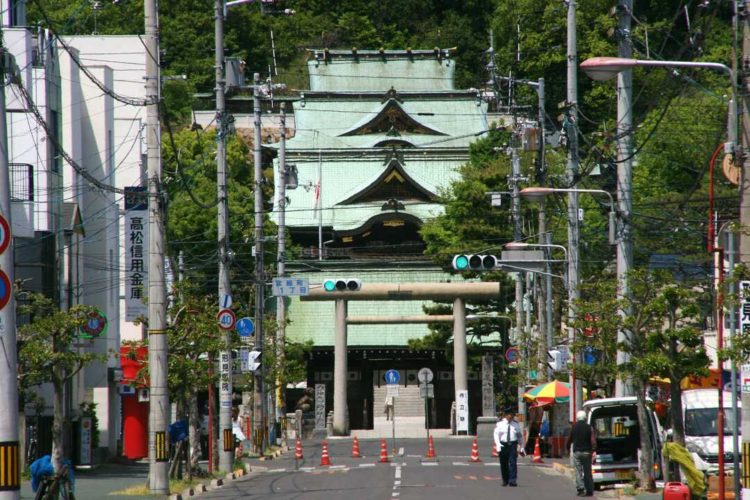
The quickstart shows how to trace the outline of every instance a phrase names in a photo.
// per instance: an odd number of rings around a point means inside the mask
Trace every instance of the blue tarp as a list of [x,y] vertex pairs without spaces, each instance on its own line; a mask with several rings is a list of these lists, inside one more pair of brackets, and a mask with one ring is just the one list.
[[188,424],[186,420],[179,420],[169,425],[169,431],[170,439],[171,443],[175,443],[184,440],[188,438]]
[[[37,491],[43,479],[48,476],[54,476],[54,468],[53,468],[50,455],[45,455],[30,464],[31,484],[33,492]],[[74,489],[75,483],[73,467],[69,459],[63,461],[68,467],[68,477],[72,491]]]

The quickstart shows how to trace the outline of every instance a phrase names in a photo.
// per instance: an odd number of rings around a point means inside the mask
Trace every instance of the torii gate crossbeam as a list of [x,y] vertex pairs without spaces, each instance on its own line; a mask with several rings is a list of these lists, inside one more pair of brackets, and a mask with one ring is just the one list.
[[373,301],[437,300],[453,300],[454,366],[454,388],[455,392],[468,390],[467,372],[466,321],[465,300],[485,300],[499,297],[500,282],[462,282],[460,283],[415,283],[371,284],[364,283],[359,291],[328,292],[321,288],[311,288],[309,295],[301,296],[301,301],[324,301],[335,300],[334,388],[333,431],[334,435],[349,435],[349,430],[346,422],[347,406],[347,304],[348,300]]

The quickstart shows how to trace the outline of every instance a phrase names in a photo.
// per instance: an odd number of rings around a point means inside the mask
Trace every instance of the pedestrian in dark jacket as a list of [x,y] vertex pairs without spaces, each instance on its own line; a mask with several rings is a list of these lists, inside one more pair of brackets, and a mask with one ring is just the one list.
[[594,430],[586,421],[586,412],[582,410],[577,412],[576,418],[576,422],[572,427],[569,435],[567,439],[566,448],[570,449],[572,445],[571,452],[574,458],[576,473],[576,487],[578,496],[593,496],[592,456],[596,449],[596,439]]

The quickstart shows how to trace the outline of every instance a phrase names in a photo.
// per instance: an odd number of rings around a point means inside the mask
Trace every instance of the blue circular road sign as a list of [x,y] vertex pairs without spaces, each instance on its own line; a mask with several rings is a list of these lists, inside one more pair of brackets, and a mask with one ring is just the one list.
[[520,352],[518,348],[514,347],[511,347],[506,350],[505,356],[506,360],[510,363],[514,363],[519,361],[520,357]]
[[400,376],[398,371],[393,369],[390,369],[385,373],[384,378],[387,384],[398,384],[400,379]]
[[238,333],[241,337],[248,337],[253,335],[254,331],[254,324],[252,319],[248,317],[243,317],[237,321],[236,325],[236,329]]
[[12,291],[12,287],[9,279],[7,275],[0,269],[0,311],[7,305],[11,296]]

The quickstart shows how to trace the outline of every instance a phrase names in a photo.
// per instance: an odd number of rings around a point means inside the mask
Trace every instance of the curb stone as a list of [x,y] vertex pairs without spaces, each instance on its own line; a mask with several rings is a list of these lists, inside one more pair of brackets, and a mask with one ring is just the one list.
[[184,498],[195,496],[195,491],[192,487],[188,487],[190,488],[186,488],[182,493],[181,495],[183,499]]

